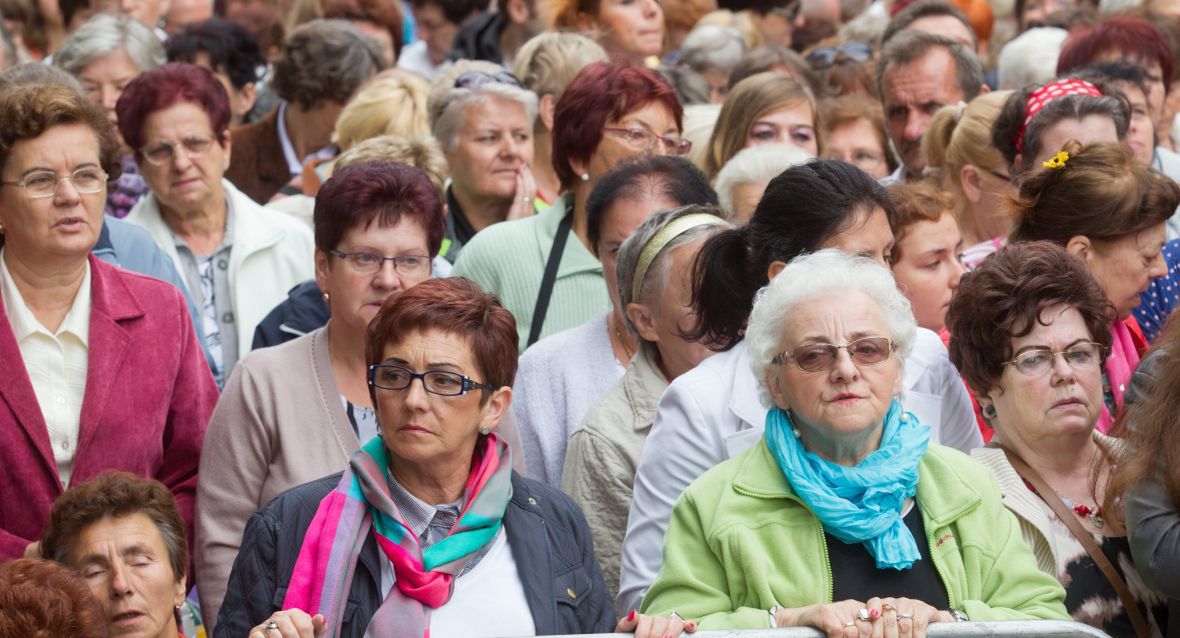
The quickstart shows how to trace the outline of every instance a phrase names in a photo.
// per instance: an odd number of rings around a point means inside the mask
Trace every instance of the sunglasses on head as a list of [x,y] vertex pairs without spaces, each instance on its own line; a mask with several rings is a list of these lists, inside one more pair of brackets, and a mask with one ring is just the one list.
[[502,71],[492,74],[481,71],[469,71],[461,74],[457,77],[454,83],[454,88],[459,88],[475,90],[489,83],[498,83],[510,85],[520,88],[525,88],[520,80],[513,74],[505,71]]
[[820,47],[808,54],[806,60],[814,69],[822,69],[832,66],[841,56],[857,62],[863,62],[871,59],[873,54],[873,47],[868,43],[853,41],[836,46]]

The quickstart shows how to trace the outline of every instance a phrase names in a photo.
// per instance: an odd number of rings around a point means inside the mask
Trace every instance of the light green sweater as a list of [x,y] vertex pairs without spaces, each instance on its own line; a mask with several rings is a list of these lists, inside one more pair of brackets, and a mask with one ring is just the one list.
[[[470,278],[488,292],[495,294],[516,319],[520,350],[526,346],[543,273],[558,227],[570,204],[570,196],[559,198],[554,205],[532,217],[495,224],[479,232],[463,249],[455,263],[451,275]],[[580,325],[611,306],[603,276],[601,264],[587,249],[576,234],[571,229],[561,260],[541,336],[546,336]]]
[[[675,506],[665,540],[663,569],[643,600],[643,613],[666,614],[674,610],[687,619],[696,619],[702,629],[768,627],[768,610],[776,604],[790,609],[832,600],[832,579],[825,537],[819,519],[796,497],[764,442],[748,451],[711,469],[686,490]],[[993,475],[960,452],[932,444],[920,464],[916,500],[924,521],[931,558],[946,587],[951,608],[962,610],[973,620],[1048,619],[1069,620],[1064,605],[1065,592],[1055,578],[1040,571],[1013,515],[1004,506]]]

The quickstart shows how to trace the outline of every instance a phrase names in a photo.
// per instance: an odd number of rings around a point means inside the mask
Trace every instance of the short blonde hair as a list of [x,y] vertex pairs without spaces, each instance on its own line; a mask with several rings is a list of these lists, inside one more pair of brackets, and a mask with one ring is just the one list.
[[584,67],[594,62],[607,59],[607,53],[597,42],[583,34],[568,32],[548,32],[537,35],[526,42],[516,54],[513,71],[525,86],[539,96],[547,94],[559,98],[567,87]]
[[425,81],[409,73],[395,69],[390,69],[379,74],[361,87],[345,106],[337,120],[331,140],[343,150],[370,138],[382,135],[414,136],[429,135],[430,131],[427,119],[427,97],[430,87]]
[[449,170],[446,159],[437,142],[428,135],[419,135],[408,137],[401,137],[390,135],[380,135],[360,142],[343,153],[336,160],[333,167],[333,172],[339,172],[350,165],[373,160],[398,162],[424,170],[431,183],[437,188],[441,201],[445,183]]
[[815,97],[809,88],[796,79],[772,72],[765,72],[748,77],[737,84],[726,97],[709,141],[709,148],[704,160],[704,171],[711,181],[730,159],[746,146],[746,141],[750,130],[757,118],[771,111],[791,105],[805,103],[810,107],[817,140],[817,147],[822,153],[823,145]]

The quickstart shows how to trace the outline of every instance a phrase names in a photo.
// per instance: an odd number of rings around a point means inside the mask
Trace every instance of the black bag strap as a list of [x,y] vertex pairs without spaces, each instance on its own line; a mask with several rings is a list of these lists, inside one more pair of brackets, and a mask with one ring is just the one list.
[[547,260],[533,314],[528,341],[526,347],[533,345],[539,338],[545,321],[557,274],[567,240],[571,230],[573,221],[572,206],[559,225]]

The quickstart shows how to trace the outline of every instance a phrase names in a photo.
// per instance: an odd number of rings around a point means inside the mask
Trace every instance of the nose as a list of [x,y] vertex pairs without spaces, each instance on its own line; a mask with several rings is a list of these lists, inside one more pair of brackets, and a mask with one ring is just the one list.
[[411,381],[410,385],[404,391],[404,403],[407,408],[416,412],[420,412],[425,410],[429,401],[425,387],[425,378],[419,378]]
[[110,581],[111,591],[112,598],[122,598],[131,594],[131,587],[126,568],[121,562],[117,561],[112,564]]
[[655,0],[647,0],[643,5],[643,13],[645,17],[654,18],[661,10],[659,3]]
[[920,139],[924,133],[927,125],[928,118],[920,111],[916,109],[910,109],[907,114],[907,118],[904,133],[906,140],[915,141]]
[[952,271],[951,277],[949,282],[949,286],[952,290],[956,288],[960,282],[961,278],[965,271],[965,268],[961,262],[957,259],[951,259],[951,263],[950,267]]
[[1051,363],[1052,367],[1052,374],[1054,381],[1063,381],[1074,379],[1075,370],[1067,361],[1064,354],[1053,354]]
[[857,378],[859,374],[859,369],[853,361],[849,353],[847,348],[841,348],[836,350],[836,355],[831,374],[833,381],[847,382]]
[[66,206],[71,206],[75,204],[80,200],[81,196],[77,190],[71,178],[59,179],[56,185],[54,193],[54,200],[55,204]]
[[1153,279],[1159,278],[1165,276],[1167,273],[1167,264],[1161,252],[1153,258],[1149,267],[1149,277]]
[[402,283],[400,273],[397,272],[393,261],[383,262],[373,277],[373,284],[376,289],[392,292],[396,291],[405,287]]
[[177,144],[173,147],[172,156],[172,167],[179,173],[183,173],[193,164],[188,152],[182,144]]
[[121,93],[116,87],[108,85],[103,85],[100,90],[101,100],[103,108],[109,111],[114,111],[119,97]]

